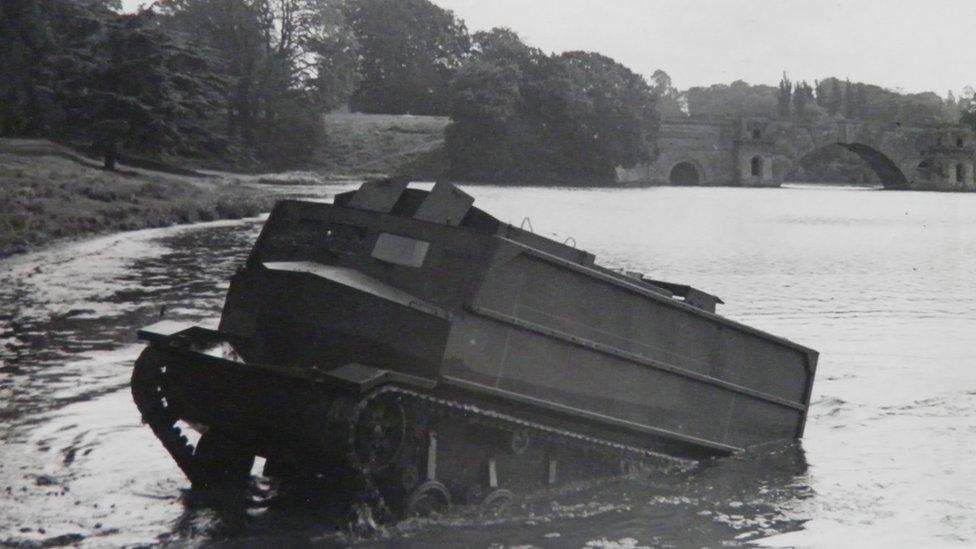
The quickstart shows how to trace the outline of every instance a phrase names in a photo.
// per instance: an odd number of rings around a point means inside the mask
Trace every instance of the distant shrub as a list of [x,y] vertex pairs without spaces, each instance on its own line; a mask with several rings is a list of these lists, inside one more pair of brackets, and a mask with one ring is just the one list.
[[216,219],[215,213],[211,210],[207,208],[201,207],[197,211],[197,215],[199,220],[204,222],[213,221]]
[[83,187],[79,191],[80,194],[94,200],[105,202],[113,202],[119,199],[120,197],[118,193],[105,183],[100,181],[94,181]]
[[247,217],[254,217],[266,210],[269,205],[266,200],[258,199],[253,197],[235,196],[222,196],[217,199],[215,207],[217,215],[221,218],[226,219],[239,219]]
[[172,193],[170,188],[167,186],[157,182],[148,182],[141,185],[137,192],[138,196],[160,200],[168,199]]

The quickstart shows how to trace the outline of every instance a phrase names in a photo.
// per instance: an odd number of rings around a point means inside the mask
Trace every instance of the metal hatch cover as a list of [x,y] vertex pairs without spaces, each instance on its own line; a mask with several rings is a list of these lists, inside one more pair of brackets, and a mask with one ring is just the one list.
[[348,207],[382,213],[389,213],[393,208],[407,187],[409,180],[405,178],[393,178],[364,183],[355,193],[349,201]]
[[414,219],[453,226],[458,226],[474,202],[474,198],[452,184],[444,182],[440,182],[435,185],[414,215]]

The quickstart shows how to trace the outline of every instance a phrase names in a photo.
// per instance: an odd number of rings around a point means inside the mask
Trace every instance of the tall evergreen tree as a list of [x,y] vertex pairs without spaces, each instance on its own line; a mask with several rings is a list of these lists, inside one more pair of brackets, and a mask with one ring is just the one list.
[[807,106],[813,102],[813,89],[805,80],[796,85],[793,95],[793,111],[795,116],[799,119],[806,115]]
[[358,46],[350,28],[345,22],[341,4],[336,0],[160,0],[156,3],[165,15],[168,26],[187,35],[209,53],[226,81],[224,108],[219,111],[232,138],[257,151],[276,168],[299,164],[311,154],[322,137],[321,114],[346,102],[357,80]]
[[856,87],[856,98],[858,117],[861,118],[870,118],[870,106],[868,101],[867,86],[862,83],[858,83]]
[[[189,44],[159,28],[157,18],[150,12],[118,14],[118,0],[11,0],[0,5],[0,39],[5,45],[0,51],[2,77],[0,81],[0,128],[7,135],[33,135],[81,141],[100,137],[103,128],[116,128],[112,141],[124,140],[136,151],[149,153],[172,152],[184,153],[200,149],[214,137],[199,123],[211,114],[217,83],[209,80],[206,64]],[[114,119],[116,124],[100,124]]]
[[827,106],[828,113],[832,116],[838,115],[841,111],[843,107],[843,93],[840,82],[837,78],[832,77],[831,79],[829,100]]
[[968,125],[976,132],[976,93],[970,93],[968,98],[963,97],[968,100],[968,104],[963,110],[959,119],[959,123]]
[[61,125],[65,120],[62,107],[58,102],[58,94],[64,92],[65,76],[70,74],[73,80],[81,81],[84,74],[92,69],[93,58],[90,50],[105,22],[116,15],[109,9],[118,5],[116,1],[84,0],[3,0],[0,4],[0,101],[0,133],[8,135],[51,135],[62,130]]
[[847,78],[844,89],[844,116],[849,119],[853,119],[857,117],[857,106],[856,99],[851,81]]
[[828,97],[829,93],[827,89],[826,83],[818,80],[815,80],[814,86],[816,103],[819,106],[826,109],[827,105]]
[[778,105],[778,115],[782,118],[790,118],[791,109],[793,85],[784,71],[780,84],[779,82]]

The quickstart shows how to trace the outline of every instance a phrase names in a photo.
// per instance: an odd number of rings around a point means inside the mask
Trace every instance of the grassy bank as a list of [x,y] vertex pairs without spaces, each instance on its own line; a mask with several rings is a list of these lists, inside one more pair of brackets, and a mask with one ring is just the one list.
[[[304,171],[275,174],[192,176],[153,170],[152,166],[137,168],[122,166],[118,172],[105,172],[97,161],[81,155],[75,150],[43,140],[0,139],[0,258],[66,238],[203,221],[248,217],[270,209],[275,184],[318,184],[337,179],[357,179],[388,175],[406,175],[419,179],[436,179],[443,168],[444,129],[450,121],[442,117],[375,115],[351,113],[334,113],[325,117],[326,141],[314,160]],[[242,181],[272,184],[268,186],[241,184]]]
[[44,141],[0,140],[0,257],[4,257],[61,239],[103,233],[222,219],[234,219],[253,216],[269,209],[272,201],[267,192],[218,176],[205,178],[180,176],[140,169],[122,168],[120,172],[107,172],[98,168],[96,163],[75,155],[59,146]]
[[443,170],[443,158],[444,131],[450,120],[445,117],[398,115],[376,115],[356,113],[333,113],[324,117],[326,137],[322,150],[316,155],[314,170],[328,172],[335,175],[371,176],[376,175],[407,175],[419,179],[435,179]]

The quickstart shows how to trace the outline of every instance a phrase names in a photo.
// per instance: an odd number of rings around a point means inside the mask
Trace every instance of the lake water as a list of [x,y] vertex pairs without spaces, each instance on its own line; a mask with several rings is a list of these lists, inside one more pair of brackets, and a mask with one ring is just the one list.
[[[134,339],[134,328],[155,320],[165,305],[167,318],[197,320],[218,315],[228,278],[243,259],[261,224],[257,220],[135,232],[64,245],[0,262],[0,544],[39,541],[91,545],[223,541],[286,545],[297,543],[395,545],[586,547],[855,546],[976,546],[976,195],[894,192],[847,188],[796,187],[784,189],[661,188],[616,190],[468,187],[480,207],[518,226],[526,216],[537,233],[575,241],[610,266],[644,272],[654,278],[691,284],[725,299],[719,313],[820,350],[821,356],[805,438],[800,444],[766,448],[711,463],[675,478],[625,478],[582,486],[527,503],[501,519],[483,522],[460,512],[434,520],[412,520],[391,526],[374,541],[349,540],[318,519],[314,507],[270,503],[259,479],[245,504],[200,500],[140,419],[128,393],[128,375],[141,346]],[[321,187],[311,192],[324,199],[340,187]]]

